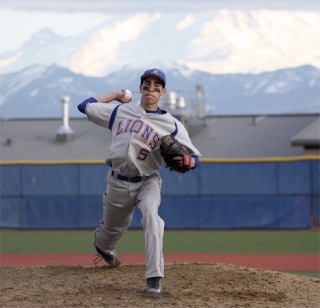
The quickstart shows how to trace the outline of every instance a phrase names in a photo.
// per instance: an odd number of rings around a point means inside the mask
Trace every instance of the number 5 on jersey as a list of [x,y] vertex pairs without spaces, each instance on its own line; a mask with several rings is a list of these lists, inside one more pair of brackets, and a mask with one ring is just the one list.
[[137,159],[141,160],[145,160],[147,156],[150,152],[147,150],[143,149],[142,148],[137,156]]

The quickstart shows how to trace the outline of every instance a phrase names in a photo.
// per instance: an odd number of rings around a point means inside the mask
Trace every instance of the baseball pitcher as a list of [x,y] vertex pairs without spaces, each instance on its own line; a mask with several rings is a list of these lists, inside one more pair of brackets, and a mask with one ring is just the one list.
[[[118,242],[126,231],[130,224],[134,209],[138,208],[142,213],[142,222],[145,238],[146,266],[145,276],[147,286],[146,295],[158,297],[162,295],[161,279],[164,275],[164,259],[162,250],[163,244],[164,222],[159,216],[158,211],[161,200],[161,179],[158,172],[159,168],[165,163],[170,170],[185,173],[198,167],[200,153],[193,145],[185,128],[182,123],[167,112],[158,107],[159,98],[166,93],[166,75],[158,69],[145,70],[140,79],[140,87],[141,99],[138,105],[130,104],[132,97],[128,96],[128,91],[123,90],[89,98],[78,105],[79,111],[87,115],[88,119],[99,126],[109,129],[112,135],[112,141],[106,155],[106,163],[110,168],[107,178],[107,185],[103,197],[103,217],[94,234],[94,246],[99,254],[110,266],[117,267],[120,263],[115,250]],[[108,104],[115,100],[120,104]]]

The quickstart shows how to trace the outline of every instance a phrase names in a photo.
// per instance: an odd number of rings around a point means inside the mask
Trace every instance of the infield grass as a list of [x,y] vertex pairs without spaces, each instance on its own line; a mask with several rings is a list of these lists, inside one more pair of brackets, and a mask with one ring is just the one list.
[[[319,253],[319,231],[180,231],[166,230],[164,237],[164,252],[169,253],[246,253],[262,253],[279,254],[302,253],[310,254]],[[92,244],[94,230],[73,230],[69,231],[61,230],[57,231],[39,230],[35,231],[19,230],[1,230],[1,253],[9,254],[30,253],[90,253],[95,252],[94,248]],[[116,251],[126,253],[137,252],[144,252],[144,235],[142,230],[129,230],[120,241]]]

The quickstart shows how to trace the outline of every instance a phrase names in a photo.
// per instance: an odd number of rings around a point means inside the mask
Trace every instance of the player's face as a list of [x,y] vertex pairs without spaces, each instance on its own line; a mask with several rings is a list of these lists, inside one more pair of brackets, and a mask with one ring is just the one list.
[[142,95],[141,100],[141,104],[143,108],[150,110],[156,110],[158,107],[158,102],[161,96],[165,94],[166,90],[158,79],[151,77],[147,77],[140,86],[140,92]]

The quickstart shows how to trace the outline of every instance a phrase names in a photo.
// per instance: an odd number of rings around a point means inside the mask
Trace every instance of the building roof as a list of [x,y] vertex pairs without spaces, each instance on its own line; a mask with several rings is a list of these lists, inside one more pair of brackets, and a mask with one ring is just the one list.
[[292,137],[291,141],[293,145],[312,146],[320,146],[320,118],[318,118],[302,130]]
[[[214,116],[201,120],[189,120],[186,124],[192,141],[204,158],[247,158],[296,156],[303,155],[303,147],[296,147],[291,144],[292,137],[299,135],[306,127],[319,119],[319,115],[315,114],[301,115],[243,116]],[[84,118],[71,118],[69,124],[75,135],[71,140],[64,142],[57,141],[56,135],[62,123],[62,119],[9,119],[0,121],[1,135],[1,146],[0,157],[1,161],[53,161],[76,160],[104,160],[111,141],[111,134],[109,130],[97,126]]]

